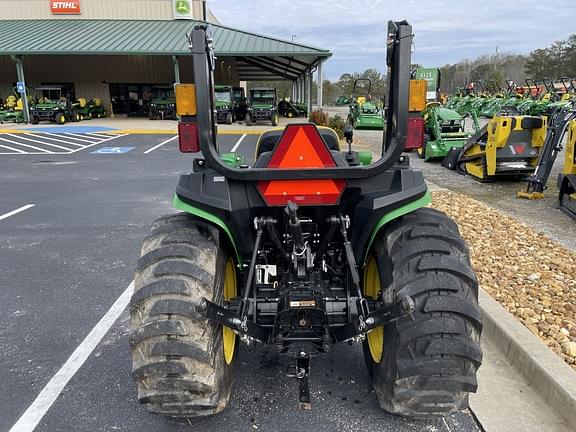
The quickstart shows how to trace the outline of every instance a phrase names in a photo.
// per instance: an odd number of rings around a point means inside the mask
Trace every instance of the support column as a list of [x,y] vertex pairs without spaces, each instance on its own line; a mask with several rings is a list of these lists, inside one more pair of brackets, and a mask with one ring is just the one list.
[[304,95],[305,85],[305,75],[304,75],[300,77],[300,84],[299,101],[300,103],[304,103],[305,99]]
[[295,97],[296,91],[296,82],[294,81],[292,81],[291,88],[291,94],[290,98],[291,102],[295,102],[296,100],[296,95]]
[[177,56],[172,56],[173,63],[174,67],[174,70],[175,84],[180,84],[180,72],[178,60]]
[[313,74],[311,70],[310,70],[307,75],[307,102],[309,113],[311,113],[313,109],[312,106],[312,98],[313,78]]
[[323,106],[323,60],[320,60],[317,73],[318,73],[318,92],[317,101],[318,109],[322,110]]
[[18,81],[24,83],[24,93],[20,94],[22,99],[24,120],[25,123],[29,123],[29,110],[28,101],[24,71],[22,61],[22,56],[13,56],[12,57],[16,64],[17,73],[17,77]]

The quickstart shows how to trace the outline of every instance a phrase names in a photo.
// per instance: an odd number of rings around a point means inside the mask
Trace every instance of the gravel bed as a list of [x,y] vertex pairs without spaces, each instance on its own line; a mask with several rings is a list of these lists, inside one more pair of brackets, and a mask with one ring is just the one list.
[[458,223],[461,233],[470,246],[473,266],[478,276],[481,287],[513,314],[531,331],[538,336],[557,354],[576,371],[576,251],[570,250],[524,224],[480,202],[461,194],[450,192],[433,192],[433,206],[449,215]]

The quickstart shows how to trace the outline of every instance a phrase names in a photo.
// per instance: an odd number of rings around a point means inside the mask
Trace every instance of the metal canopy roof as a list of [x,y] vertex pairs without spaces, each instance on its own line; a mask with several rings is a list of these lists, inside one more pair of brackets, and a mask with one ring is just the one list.
[[[202,23],[198,21],[184,21],[88,20],[80,19],[54,20],[10,20],[0,21],[0,55],[186,55],[190,54],[185,34],[191,30],[194,25]],[[221,58],[230,57],[236,58],[240,80],[295,79],[320,60],[331,56],[330,51],[218,25],[210,24],[213,34],[216,55]]]

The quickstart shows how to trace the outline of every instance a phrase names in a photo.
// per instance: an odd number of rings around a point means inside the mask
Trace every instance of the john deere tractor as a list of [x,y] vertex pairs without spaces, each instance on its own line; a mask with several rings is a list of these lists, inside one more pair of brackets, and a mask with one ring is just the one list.
[[156,86],[152,88],[152,99],[149,106],[149,120],[177,120],[176,114],[175,103],[174,88],[171,86]]
[[[444,159],[453,148],[462,148],[471,134],[465,130],[465,117],[461,115],[456,111],[443,107],[437,102],[428,103],[423,115],[425,122],[425,135],[423,147],[418,149],[418,156],[428,161],[436,161]],[[475,124],[477,127],[477,121],[475,118]],[[472,116],[476,115],[473,111]]]
[[279,116],[277,108],[277,97],[275,88],[256,88],[250,90],[250,94],[247,109],[245,120],[247,126],[254,124],[258,121],[269,121],[276,127],[279,121]]
[[79,98],[77,102],[74,105],[75,109],[80,116],[80,120],[89,120],[95,118],[101,118],[106,117],[106,111],[101,102],[100,98],[94,98],[87,101],[85,98]]
[[[348,123],[351,124],[354,129],[375,129],[382,130],[384,127],[384,118],[382,109],[372,102],[370,92],[372,83],[370,79],[355,79],[353,90],[353,94],[349,108]],[[357,84],[360,82],[368,82],[368,87],[366,96],[356,96]]]
[[[360,343],[379,405],[391,413],[416,417],[445,416],[467,407],[469,394],[477,389],[476,372],[483,358],[479,341],[483,321],[478,304],[478,281],[470,263],[469,252],[455,222],[439,211],[426,207],[432,201],[421,171],[412,169],[402,152],[407,131],[412,28],[406,21],[388,23],[387,63],[389,67],[388,126],[383,138],[382,155],[375,161],[361,161],[353,146],[353,129],[346,127],[347,149],[341,149],[336,132],[310,123],[292,124],[282,130],[269,130],[259,137],[255,161],[250,167],[240,158],[224,158],[218,151],[213,93],[214,51],[205,24],[197,24],[189,35],[196,85],[177,85],[180,150],[198,156],[190,160],[191,172],[180,177],[172,203],[181,212],[158,219],[145,240],[135,276],[135,290],[131,302],[131,350],[139,400],[151,412],[171,416],[206,416],[224,411],[232,394],[233,373],[244,364],[236,362],[238,344],[264,343],[293,360],[292,374],[299,385],[299,407],[310,410],[310,358],[330,351],[338,342]],[[327,379],[325,370],[316,379]]]

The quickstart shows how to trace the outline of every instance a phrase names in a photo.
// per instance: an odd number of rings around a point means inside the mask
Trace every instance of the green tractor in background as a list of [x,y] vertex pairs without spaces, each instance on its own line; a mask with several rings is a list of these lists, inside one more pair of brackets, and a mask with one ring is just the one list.
[[24,122],[24,117],[23,104],[22,100],[15,95],[9,95],[5,101],[0,101],[0,124],[7,122],[21,123]]
[[[372,98],[370,92],[372,84],[371,80],[367,78],[360,78],[355,80],[353,90],[352,101],[350,105],[348,117],[348,123],[351,124],[354,129],[375,129],[380,130],[384,129],[384,118],[382,109],[371,101]],[[356,92],[357,84],[363,81],[368,83],[368,88],[365,96],[356,96]]]
[[215,85],[215,100],[217,116],[217,123],[224,123],[230,125],[235,121],[235,111],[234,92],[232,86],[222,85]]
[[173,86],[154,86],[152,89],[152,99],[149,108],[149,119],[152,120],[177,120],[176,111],[176,100]]
[[[426,161],[431,161],[444,159],[448,154],[452,148],[462,148],[465,144],[467,140],[472,134],[465,130],[465,117],[460,114],[456,111],[443,107],[437,102],[432,102],[427,104],[426,110],[422,113],[425,123],[425,135],[423,147],[418,149],[418,156]],[[480,129],[476,118],[474,124],[476,130]],[[474,112],[471,116],[475,116]]]
[[256,88],[250,90],[250,93],[245,120],[247,126],[254,124],[258,121],[270,121],[273,126],[277,126],[279,121],[279,116],[277,108],[277,94],[275,88]]
[[70,89],[63,87],[37,87],[35,93],[37,103],[30,108],[30,123],[37,124],[43,121],[47,121],[62,125],[68,122],[77,122],[81,120],[81,116],[77,110],[76,106],[71,102],[72,96]]
[[80,120],[90,120],[94,118],[102,118],[106,117],[106,111],[101,102],[100,98],[93,98],[88,101],[84,98],[79,98],[74,105],[77,112],[80,116]]
[[307,117],[308,113],[308,108],[305,103],[293,102],[287,98],[283,98],[278,104],[278,111],[281,116],[289,118],[300,117]]
[[336,106],[345,106],[350,105],[351,101],[350,99],[345,96],[339,96],[335,103]]

